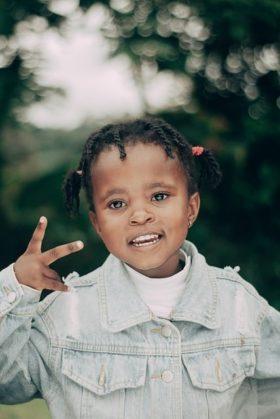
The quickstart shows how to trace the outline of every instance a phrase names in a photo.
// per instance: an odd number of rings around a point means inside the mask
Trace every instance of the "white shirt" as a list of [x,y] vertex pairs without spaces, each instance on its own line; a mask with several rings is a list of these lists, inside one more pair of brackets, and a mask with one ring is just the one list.
[[191,263],[191,259],[181,248],[179,258],[185,262],[185,265],[183,269],[177,273],[169,277],[155,278],[148,277],[140,273],[124,263],[124,265],[139,294],[142,299],[156,316],[160,317],[169,318],[172,309],[176,304],[186,284],[188,274]]

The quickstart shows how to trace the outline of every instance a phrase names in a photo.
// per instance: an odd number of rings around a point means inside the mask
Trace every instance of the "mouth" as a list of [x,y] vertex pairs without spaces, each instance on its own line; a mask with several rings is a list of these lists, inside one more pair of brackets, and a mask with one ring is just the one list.
[[143,235],[138,237],[134,239],[129,242],[129,245],[138,248],[144,248],[154,246],[159,243],[163,236],[162,234],[152,233],[151,234]]

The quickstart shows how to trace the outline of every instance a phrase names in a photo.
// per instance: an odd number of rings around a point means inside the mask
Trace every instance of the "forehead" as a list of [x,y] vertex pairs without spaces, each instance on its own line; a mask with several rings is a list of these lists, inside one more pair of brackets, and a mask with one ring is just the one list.
[[93,184],[95,187],[108,186],[112,183],[118,184],[124,182],[128,187],[130,183],[144,183],[152,180],[156,181],[161,180],[173,180],[174,182],[185,181],[184,171],[182,165],[175,152],[173,151],[174,159],[170,158],[162,147],[156,144],[144,143],[139,142],[134,144],[125,145],[126,156],[124,160],[121,160],[119,150],[116,146],[112,146],[108,149],[102,151],[94,162],[91,171]]

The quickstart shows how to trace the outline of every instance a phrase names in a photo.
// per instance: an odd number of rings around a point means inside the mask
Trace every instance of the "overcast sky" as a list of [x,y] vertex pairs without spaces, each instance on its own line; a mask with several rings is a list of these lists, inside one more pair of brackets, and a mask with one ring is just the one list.
[[[20,40],[42,54],[43,60],[37,72],[39,82],[46,86],[61,87],[65,90],[66,96],[62,98],[51,96],[41,104],[31,104],[27,114],[28,120],[40,127],[66,128],[71,129],[77,127],[87,119],[98,119],[119,117],[123,115],[140,115],[143,111],[143,105],[139,88],[134,81],[128,57],[123,56],[108,60],[109,46],[107,42],[101,35],[99,30],[105,17],[101,6],[94,6],[85,14],[75,13],[68,23],[63,36],[54,30],[40,31],[39,36],[33,33],[20,36]],[[175,92],[179,89],[173,76],[168,72],[155,77],[151,74],[147,76],[146,99],[152,107],[159,108],[164,107],[176,98]]]
[[38,79],[41,84],[52,87],[62,87],[65,91],[66,96],[61,98],[51,96],[41,104],[34,104],[29,108],[28,115],[29,120],[41,127],[52,126],[56,128],[62,128],[66,127],[73,128],[81,124],[85,118],[105,118],[110,115],[119,116],[126,113],[138,115],[141,111],[141,104],[137,88],[133,80],[128,60],[124,57],[118,57],[112,60],[108,60],[109,47],[107,43],[101,36],[98,28],[102,22],[102,16],[99,10],[93,10],[85,16],[78,15],[71,23],[64,36],[53,30],[42,33],[34,46],[42,54],[43,60],[38,71]]

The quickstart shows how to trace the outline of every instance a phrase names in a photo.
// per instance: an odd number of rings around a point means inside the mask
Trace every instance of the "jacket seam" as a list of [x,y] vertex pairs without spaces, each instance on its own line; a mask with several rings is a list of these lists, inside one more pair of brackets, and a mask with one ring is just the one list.
[[[263,303],[264,298],[259,295],[257,293],[256,295],[257,291],[255,291],[256,293],[252,292],[248,287],[247,285],[243,283],[244,279],[241,280],[237,277],[231,276],[233,277],[218,276],[215,278],[225,280],[229,280],[236,283],[240,284],[245,290],[249,294],[254,297],[257,301]],[[249,283],[247,284],[251,285],[253,288],[253,284]]]
[[[48,346],[47,362],[50,366],[50,367],[52,366],[51,353],[52,349],[51,340],[51,334],[47,323],[45,319],[42,315],[38,314],[39,319],[42,321],[42,325],[43,324],[46,331]],[[46,394],[49,399],[50,403],[52,402],[55,394],[51,385],[49,390]]]

